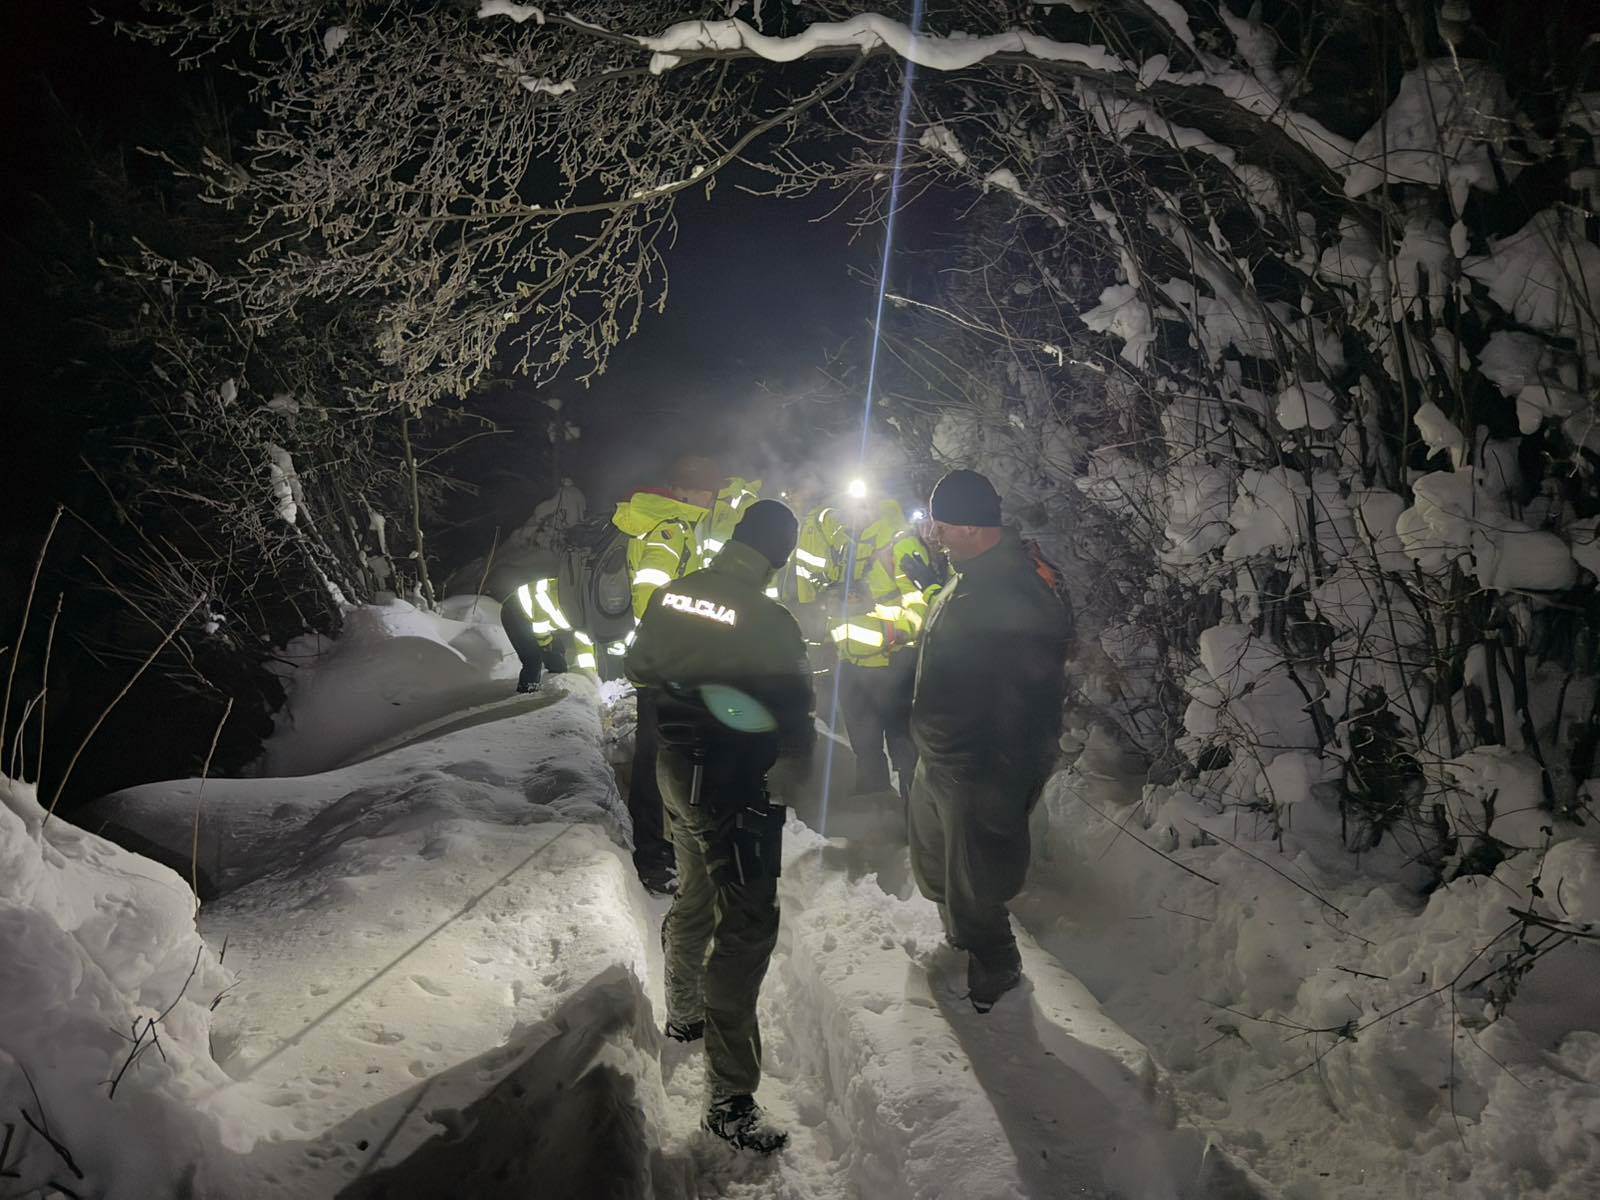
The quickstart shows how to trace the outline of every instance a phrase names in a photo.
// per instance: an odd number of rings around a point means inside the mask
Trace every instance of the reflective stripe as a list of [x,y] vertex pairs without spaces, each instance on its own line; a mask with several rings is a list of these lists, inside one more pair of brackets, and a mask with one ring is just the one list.
[[655,586],[660,586],[672,581],[673,576],[660,568],[642,568],[635,573],[633,583],[635,587],[642,585]]
[[827,566],[827,559],[809,552],[803,549],[796,548],[795,553],[796,558],[806,565],[822,568]]
[[621,643],[625,648],[633,645],[636,638],[637,630],[637,625],[631,629]]
[[849,623],[833,628],[830,635],[835,642],[849,641],[880,649],[884,643],[884,635],[878,631]]
[[903,594],[902,599],[904,604],[909,606],[925,604],[926,600],[924,594],[921,590],[915,590]]
[[667,540],[655,539],[653,540],[647,540],[643,543],[647,549],[653,548],[660,549],[665,549],[677,554],[677,548],[673,541]]
[[624,643],[616,642],[607,646],[606,653],[610,655],[619,656],[626,653],[627,647]]
[[704,553],[709,554],[714,554],[721,551],[725,544],[722,540],[707,538],[703,544]]
[[580,630],[575,632],[575,640],[581,646],[588,647],[592,647],[594,643],[589,635]]
[[804,566],[796,564],[796,574],[801,578],[811,582],[814,582],[819,578]]
[[920,630],[924,622],[924,618],[919,612],[914,609],[908,608],[904,610],[904,615],[908,623],[914,631]]
[[589,651],[585,651],[578,654],[576,658],[577,667],[581,670],[593,670],[597,668],[597,661],[595,655]]
[[516,594],[518,600],[527,617],[531,620],[534,615],[534,603],[529,585],[525,584],[518,587]]
[[572,627],[553,599],[549,594],[549,579],[540,579],[536,585],[536,597],[540,606],[555,624],[557,628],[569,631]]
[[770,598],[774,599],[778,599],[780,594],[779,590],[776,586],[772,586],[765,589],[765,595]]
[[903,609],[897,605],[877,604],[869,615],[885,620],[890,621],[896,620],[901,616]]
[[546,637],[552,634],[554,630],[554,626],[551,622],[545,621],[536,621],[531,623],[531,628],[535,635],[541,638]]

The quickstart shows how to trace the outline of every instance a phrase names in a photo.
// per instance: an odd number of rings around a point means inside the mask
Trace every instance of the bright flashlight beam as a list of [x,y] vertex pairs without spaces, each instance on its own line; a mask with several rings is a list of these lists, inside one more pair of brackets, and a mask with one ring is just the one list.
[[[889,268],[902,179],[902,169],[916,64],[908,57],[905,61],[905,68],[883,249],[875,311],[858,463],[866,462]],[[830,736],[826,750],[819,832],[826,834],[826,829],[835,741]],[[854,583],[859,535],[852,535],[840,611],[841,624],[848,614],[850,585]],[[836,664],[834,671],[829,729],[836,733],[838,725],[841,672]],[[919,34],[924,11],[924,0],[914,0],[910,30],[913,39]],[[881,745],[863,749],[873,754],[883,754]],[[861,495],[866,495],[864,482]]]
[[864,499],[867,494],[867,486],[864,480],[856,478],[850,481],[847,487],[847,493],[850,498],[855,499]]

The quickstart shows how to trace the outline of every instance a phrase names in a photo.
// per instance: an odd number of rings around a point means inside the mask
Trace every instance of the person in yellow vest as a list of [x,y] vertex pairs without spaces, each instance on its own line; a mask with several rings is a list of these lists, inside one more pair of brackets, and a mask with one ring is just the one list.
[[822,509],[809,518],[802,533],[810,556],[797,559],[810,576],[801,576],[806,588],[817,588],[824,607],[828,640],[837,654],[839,699],[856,764],[853,794],[895,794],[890,775],[891,762],[898,777],[900,799],[907,798],[917,759],[909,728],[916,659],[915,645],[927,612],[927,595],[901,568],[902,559],[931,560],[930,551],[907,521],[901,506],[892,499],[871,500],[862,488],[839,506]]
[[517,692],[523,694],[539,691],[544,673],[561,674],[569,670],[568,643],[577,651],[572,662],[578,670],[599,671],[601,654],[619,658],[626,650],[626,642],[616,642],[598,648],[589,632],[576,626],[561,606],[558,578],[542,577],[519,586],[500,608],[502,625],[521,663]]
[[[656,590],[701,567],[699,531],[709,516],[725,483],[715,463],[705,457],[687,456],[677,459],[669,469],[665,488],[642,488],[617,505],[612,523],[631,539],[627,551],[635,619],[641,618]],[[655,772],[659,744],[657,704],[654,695],[647,690],[638,692],[638,715],[628,801],[634,836],[634,865],[645,888],[658,894],[671,894],[676,886],[675,852],[665,833],[662,798]]]
[[710,512],[700,530],[700,566],[708,566],[731,538],[743,514],[753,502],[760,498],[761,480],[747,480],[741,477],[729,477],[717,493]]

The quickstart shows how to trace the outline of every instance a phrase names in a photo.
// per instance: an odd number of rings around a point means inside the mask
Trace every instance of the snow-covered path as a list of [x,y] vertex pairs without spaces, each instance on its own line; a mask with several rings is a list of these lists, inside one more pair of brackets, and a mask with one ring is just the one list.
[[[202,909],[201,929],[239,979],[214,1016],[213,1053],[233,1081],[206,1101],[249,1153],[213,1155],[202,1194],[237,1197],[532,1195],[896,1200],[900,1198],[1250,1197],[1196,1131],[1179,1129],[1149,1053],[1102,1014],[1089,992],[1025,935],[1026,985],[981,1018],[964,999],[964,961],[944,945],[934,909],[913,894],[894,815],[835,810],[827,824],[854,837],[828,840],[791,818],[781,895],[783,928],[761,1001],[767,1069],[760,1097],[793,1137],[787,1152],[766,1160],[735,1153],[697,1130],[705,1079],[698,1049],[662,1041],[659,926],[666,902],[646,896],[632,875],[594,685],[570,676],[534,699],[512,697],[381,729],[366,719],[359,751],[319,726],[318,754],[350,765],[299,778],[214,781],[206,786],[199,859],[216,897]],[[141,788],[107,799],[98,814],[187,859],[198,787],[189,781]],[[506,693],[510,680],[493,676],[459,694]],[[362,660],[359,679],[385,674]]]

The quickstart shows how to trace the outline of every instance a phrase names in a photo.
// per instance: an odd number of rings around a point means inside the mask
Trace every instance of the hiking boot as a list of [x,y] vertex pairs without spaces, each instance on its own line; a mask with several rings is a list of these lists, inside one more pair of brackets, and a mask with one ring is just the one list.
[[749,1095],[737,1095],[713,1101],[702,1121],[702,1127],[727,1142],[736,1149],[751,1150],[761,1154],[770,1154],[787,1146],[788,1134],[772,1125],[764,1112]]
[[520,672],[516,690],[516,694],[533,694],[540,691],[542,680],[542,668],[536,666],[535,668],[525,668]]
[[645,889],[653,895],[670,896],[677,895],[677,877],[675,864],[671,863],[645,865],[638,868],[639,878]]
[[684,1043],[692,1043],[703,1038],[705,1025],[703,1020],[688,1022],[674,1021],[670,1020],[665,1023],[664,1033],[667,1038]]
[[969,992],[969,998],[975,1009],[980,1014],[989,1012],[1000,997],[1020,983],[1022,976],[1020,963],[1015,962],[997,967],[988,966],[975,955],[969,955],[967,979]]

